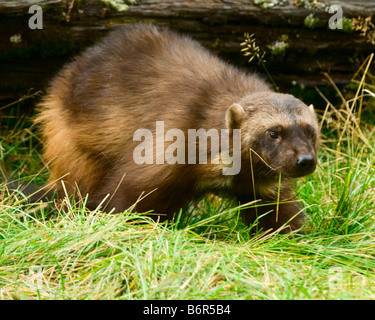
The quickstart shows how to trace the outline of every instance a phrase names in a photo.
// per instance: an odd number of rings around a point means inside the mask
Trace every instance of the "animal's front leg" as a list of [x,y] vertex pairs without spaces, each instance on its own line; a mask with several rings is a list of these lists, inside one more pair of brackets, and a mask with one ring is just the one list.
[[250,225],[254,225],[257,231],[260,230],[265,231],[269,230],[274,231],[281,228],[280,233],[289,233],[293,231],[298,230],[304,225],[304,214],[298,203],[294,202],[282,202],[278,204],[261,202],[249,208],[244,209],[241,213],[246,224]]

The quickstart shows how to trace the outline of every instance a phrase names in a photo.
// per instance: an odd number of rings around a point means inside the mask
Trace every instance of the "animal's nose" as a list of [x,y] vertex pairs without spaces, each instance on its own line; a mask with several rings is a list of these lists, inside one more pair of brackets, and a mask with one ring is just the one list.
[[297,160],[297,166],[302,170],[308,170],[312,168],[314,166],[315,162],[314,158],[310,155],[302,155],[304,156],[300,156]]

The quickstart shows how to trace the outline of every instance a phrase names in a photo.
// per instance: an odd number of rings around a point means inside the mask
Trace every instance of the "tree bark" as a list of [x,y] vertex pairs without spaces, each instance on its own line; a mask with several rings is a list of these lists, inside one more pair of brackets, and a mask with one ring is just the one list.
[[[98,0],[0,0],[0,99],[15,99],[32,89],[43,90],[50,79],[70,58],[98,40],[110,30],[123,24],[144,21],[170,27],[182,33],[188,34],[225,59],[250,70],[257,69],[261,74],[265,71],[253,61],[250,65],[240,51],[245,32],[254,33],[257,45],[266,51],[266,66],[278,85],[284,90],[289,90],[295,85],[318,85],[327,83],[323,72],[328,72],[337,84],[344,84],[349,82],[356,66],[372,52],[375,46],[371,42],[371,24],[365,35],[355,32],[350,33],[328,29],[328,23],[333,14],[326,11],[330,5],[337,4],[341,7],[346,18],[370,17],[375,14],[375,1],[357,1],[353,0],[331,1],[326,0],[324,8],[312,9],[307,5],[296,6],[294,0],[289,0],[286,5],[276,5],[266,10],[252,0],[162,0],[138,0],[136,5],[129,4],[128,10],[119,12],[105,5]],[[30,30],[28,23],[31,16],[27,11],[32,4],[40,5],[43,9],[43,29]],[[276,53],[273,48],[280,40],[284,40],[285,49]],[[306,17],[313,14],[313,23],[307,27]]]

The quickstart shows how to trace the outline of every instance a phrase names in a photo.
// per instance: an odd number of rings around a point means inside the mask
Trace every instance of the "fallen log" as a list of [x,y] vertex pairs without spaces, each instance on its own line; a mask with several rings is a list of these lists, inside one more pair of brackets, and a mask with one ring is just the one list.
[[[0,0],[0,99],[15,99],[31,90],[43,90],[50,79],[70,58],[105,35],[108,31],[123,24],[144,21],[170,27],[178,31],[191,35],[211,50],[235,64],[264,72],[255,62],[249,64],[242,54],[240,43],[244,41],[244,32],[255,33],[257,46],[266,51],[265,60],[268,69],[278,85],[285,91],[296,85],[309,86],[325,84],[326,78],[323,73],[327,71],[338,85],[348,83],[357,65],[375,49],[375,30],[370,18],[375,12],[375,2],[350,0],[334,1],[298,0],[183,0],[173,1],[141,0],[135,1],[104,0]],[[38,5],[42,8],[43,29],[30,29],[29,21],[33,14],[29,9],[31,5]],[[337,12],[332,10],[332,5],[338,5],[344,15],[343,29],[329,29],[329,23]]]

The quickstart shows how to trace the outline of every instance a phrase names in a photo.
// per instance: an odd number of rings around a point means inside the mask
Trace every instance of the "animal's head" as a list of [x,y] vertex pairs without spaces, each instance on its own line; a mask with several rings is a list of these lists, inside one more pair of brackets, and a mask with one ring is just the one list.
[[312,105],[308,106],[291,95],[268,92],[260,92],[246,97],[237,103],[230,106],[226,114],[226,119],[227,127],[231,129],[241,129],[242,157],[249,158],[249,150],[252,150],[252,159],[260,163],[266,164],[273,172],[277,174],[281,172],[284,177],[301,177],[310,174],[315,170],[317,162],[318,134],[318,121]]

